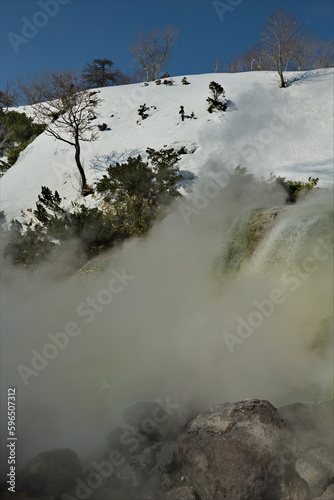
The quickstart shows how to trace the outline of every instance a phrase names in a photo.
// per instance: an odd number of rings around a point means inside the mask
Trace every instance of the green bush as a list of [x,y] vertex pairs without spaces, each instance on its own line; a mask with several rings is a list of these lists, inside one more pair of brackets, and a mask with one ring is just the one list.
[[107,168],[107,173],[96,185],[97,191],[104,194],[104,200],[111,206],[116,233],[124,237],[143,234],[151,227],[154,220],[161,216],[165,207],[180,194],[175,187],[181,176],[176,165],[180,158],[180,154],[175,152],[173,148],[157,151],[148,147],[147,151],[147,161],[144,161],[140,155],[136,157],[129,157],[127,161],[121,164],[117,162]]
[[149,229],[154,221],[162,215],[162,206],[151,199],[136,195],[126,195],[121,199],[115,200],[112,206],[113,210],[112,221],[116,234],[122,239],[145,234]]
[[[157,150],[147,149],[147,163],[140,157],[129,157],[126,162],[108,166],[107,173],[97,184],[97,192],[104,194],[104,202],[97,207],[91,208],[81,204],[73,203],[71,211],[66,211],[62,206],[62,201],[57,191],[53,193],[48,187],[43,187],[30,220],[22,224],[16,220],[12,221],[8,236],[8,242],[5,248],[5,255],[11,259],[12,263],[24,267],[35,266],[45,259],[58,257],[66,247],[66,243],[77,239],[87,259],[105,249],[126,238],[145,234],[156,219],[163,216],[165,207],[180,194],[175,187],[181,176],[176,165],[179,160],[179,154],[172,149]],[[79,258],[73,265],[77,266],[83,263]]]
[[[49,188],[42,186],[42,192],[39,196],[36,205],[36,210],[32,211],[33,217],[23,224],[16,220],[12,221],[9,231],[7,244],[5,248],[5,255],[9,257],[13,264],[25,267],[37,265],[47,258],[59,257],[65,247],[66,242],[73,240],[80,240],[80,246],[86,258],[90,258],[112,244],[116,238],[110,214],[96,207],[91,208],[78,204],[73,204],[73,211],[67,212],[61,206],[61,199],[57,191],[53,194]],[[77,262],[73,262],[74,267],[83,264],[79,257]]]
[[137,158],[129,157],[126,163],[119,164],[118,162],[112,166],[110,165],[107,170],[107,174],[97,183],[96,188],[99,193],[108,193],[113,195],[117,192],[119,198],[121,198],[123,194],[132,195],[137,194],[146,197],[150,196],[150,191],[154,176],[152,171],[146,162],[142,161],[140,154]]
[[[62,201],[57,191],[53,193],[48,187],[43,187],[30,220],[22,224],[16,220],[12,221],[8,236],[8,242],[5,248],[5,255],[11,259],[12,263],[24,267],[35,266],[45,259],[58,257],[66,247],[66,243],[72,240],[78,240],[83,251],[88,259],[125,238],[146,234],[155,220],[163,215],[165,206],[179,194],[174,185],[181,179],[176,164],[179,160],[179,155],[172,149],[158,151],[147,149],[149,162],[144,162],[141,157],[129,157],[127,162],[107,167],[107,174],[97,184],[97,191],[105,195],[105,202],[98,207],[91,208],[73,202],[71,211],[66,211],[62,206]],[[83,264],[80,260],[73,266]]]
[[226,101],[224,88],[221,85],[214,81],[213,81],[209,84],[209,88],[212,94],[212,97],[208,97],[207,99],[208,105],[209,103],[208,109],[209,113],[212,113],[215,109],[219,111],[225,111],[227,108],[227,103]]
[[309,177],[307,182],[287,180],[285,177],[277,176],[271,173],[269,178],[267,182],[268,182],[274,186],[278,186],[283,187],[287,194],[286,203],[295,203],[298,197],[302,195],[315,188],[319,182],[319,178],[315,178]]
[[14,143],[18,143],[27,141],[33,137],[38,135],[44,131],[45,127],[44,125],[34,123],[32,118],[27,116],[25,113],[21,113],[16,111],[5,111],[0,108],[0,124],[4,123],[11,131],[11,141]]
[[34,123],[32,118],[28,117],[25,113],[20,113],[16,111],[6,111],[0,108],[0,129],[2,136],[0,136],[0,142],[3,143],[2,150],[8,154],[8,165],[11,166],[15,163],[21,151],[23,151],[34,138],[44,131],[45,127],[44,125]]
[[144,161],[140,155],[136,157],[129,157],[127,161],[121,164],[117,163],[108,167],[107,172],[100,181],[98,181],[96,187],[98,192],[103,193],[110,199],[117,199],[122,200],[123,195],[135,196],[152,200],[153,203],[167,203],[179,195],[179,193],[175,187],[178,181],[182,178],[176,165],[180,158],[180,154],[175,152],[173,148],[157,151],[151,148],[147,148],[147,161]]

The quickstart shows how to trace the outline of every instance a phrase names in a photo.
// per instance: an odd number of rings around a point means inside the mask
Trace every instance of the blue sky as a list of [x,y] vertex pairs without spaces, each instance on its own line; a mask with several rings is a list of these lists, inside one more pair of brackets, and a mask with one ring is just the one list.
[[215,58],[220,57],[227,64],[232,53],[239,55],[246,51],[257,41],[259,29],[270,13],[282,7],[301,19],[305,27],[316,32],[319,37],[326,40],[333,37],[334,4],[332,0],[220,0],[230,6],[222,17],[217,14],[213,0],[0,0],[1,16],[0,77],[0,89],[11,79],[24,76],[26,72],[39,72],[45,69],[66,69],[73,68],[80,70],[95,58],[111,58],[124,73],[133,73],[132,56],[128,49],[138,29],[149,31],[155,27],[161,28],[167,24],[172,24],[181,31],[168,69],[171,75],[195,74],[212,72],[212,65]]

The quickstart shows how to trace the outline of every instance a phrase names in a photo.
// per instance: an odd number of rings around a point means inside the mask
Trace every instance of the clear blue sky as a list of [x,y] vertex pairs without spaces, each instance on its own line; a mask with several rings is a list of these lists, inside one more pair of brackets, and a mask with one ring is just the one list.
[[[132,56],[128,49],[138,29],[149,31],[153,28],[171,24],[179,29],[180,35],[168,68],[171,75],[206,73],[212,72],[212,64],[215,58],[220,57],[228,64],[231,54],[240,55],[249,49],[257,40],[260,27],[270,13],[282,7],[302,20],[305,27],[316,32],[320,38],[326,40],[333,37],[334,4],[332,0],[220,0],[235,7],[226,12],[222,21],[215,10],[213,0],[0,0],[1,19],[0,76],[0,88],[13,78],[24,76],[27,71],[38,72],[44,69],[65,69],[74,68],[80,70],[89,62],[96,58],[111,58],[124,73],[133,73],[134,69],[131,63]],[[53,6],[52,15],[44,13],[41,4]],[[28,29],[27,19],[32,24]]]

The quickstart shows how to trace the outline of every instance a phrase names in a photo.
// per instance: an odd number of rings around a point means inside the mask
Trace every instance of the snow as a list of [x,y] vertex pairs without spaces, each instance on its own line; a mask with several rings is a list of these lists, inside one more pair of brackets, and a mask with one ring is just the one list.
[[[309,176],[319,177],[321,187],[333,184],[333,69],[322,69],[305,72],[290,72],[285,74],[291,85],[284,89],[279,88],[277,72],[255,72],[227,74],[220,73],[186,76],[191,85],[181,85],[182,76],[174,77],[174,86],[137,84],[100,89],[101,104],[97,110],[98,117],[93,123],[99,136],[95,142],[82,142],[82,159],[89,183],[93,184],[104,172],[93,167],[98,156],[109,155],[115,158],[141,154],[145,156],[146,147],[159,149],[165,146],[179,148],[184,145],[192,154],[182,155],[179,164],[179,169],[193,172],[198,180],[205,178],[214,164],[234,169],[239,164],[250,172],[266,178],[272,173],[293,179],[306,181]],[[65,204],[81,200],[79,175],[74,160],[74,148],[43,133],[21,154],[17,162],[0,180],[1,209],[5,211],[8,220],[19,217],[22,210],[33,208],[43,185],[58,191]],[[208,86],[214,80],[224,87],[228,105],[227,112],[208,113],[206,99],[210,94]],[[149,109],[149,117],[142,121],[137,110],[144,102]],[[187,118],[182,122],[178,113],[182,104],[187,116],[194,112],[196,119]],[[99,132],[97,124],[107,123],[108,130]],[[30,113],[28,106],[17,109]]]

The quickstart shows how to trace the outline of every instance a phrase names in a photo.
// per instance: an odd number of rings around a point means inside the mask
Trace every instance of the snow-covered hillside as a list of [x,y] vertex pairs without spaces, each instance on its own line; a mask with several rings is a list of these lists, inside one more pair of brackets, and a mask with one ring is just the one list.
[[[279,88],[276,72],[256,72],[233,74],[206,74],[186,77],[191,85],[181,85],[182,76],[174,78],[174,86],[137,84],[101,89],[100,94],[102,100],[95,122],[98,139],[93,142],[82,143],[82,157],[88,180],[92,185],[103,173],[94,167],[98,155],[110,155],[116,159],[144,153],[147,147],[159,149],[165,146],[177,148],[184,146],[190,153],[182,156],[179,165],[180,169],[194,172],[199,180],[204,177],[212,165],[224,165],[233,170],[239,164],[257,175],[268,177],[271,172],[293,179],[306,181],[309,176],[319,177],[321,187],[333,183],[333,69],[323,69],[306,72],[287,73],[291,85],[284,89]],[[80,184],[72,147],[43,133],[20,156],[17,162],[1,179],[1,203],[8,220],[19,216],[21,209],[34,208],[42,184],[58,192],[68,202],[80,199]],[[227,112],[208,113],[206,99],[210,94],[209,83],[214,80],[224,87],[228,104]],[[149,117],[142,121],[138,114],[138,107],[143,104],[149,107]],[[180,119],[179,109],[184,106],[186,117],[183,123]],[[99,131],[98,124],[107,123],[107,131]]]

